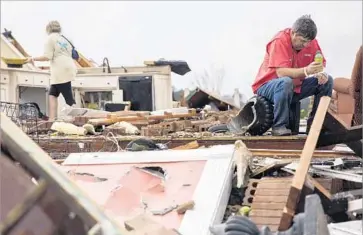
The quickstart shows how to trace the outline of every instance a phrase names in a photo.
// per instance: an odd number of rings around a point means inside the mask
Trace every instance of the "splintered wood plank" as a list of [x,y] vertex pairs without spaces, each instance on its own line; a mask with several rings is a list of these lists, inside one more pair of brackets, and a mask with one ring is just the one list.
[[320,133],[329,105],[331,98],[326,96],[321,98],[308,136],[305,143],[300,159],[300,161],[298,165],[295,173],[293,177],[290,190],[284,211],[284,215],[280,222],[279,227],[279,231],[287,230],[290,226],[300,197],[301,191],[304,185],[310,164]]
[[193,141],[188,143],[184,145],[183,145],[173,148],[175,150],[183,150],[192,149],[196,149],[200,147],[197,141]]
[[[258,202],[254,203],[253,202],[253,206],[254,210],[263,209],[269,208],[267,209],[272,210],[281,210],[281,212],[283,207],[284,209],[285,203],[280,203],[276,202],[270,203],[263,202],[257,203]],[[250,216],[251,217],[252,214],[251,213]],[[253,215],[257,215],[255,214],[253,214]],[[252,209],[251,212],[252,213]]]
[[331,199],[332,197],[332,196],[328,189],[327,189],[320,183],[309,175],[307,175],[307,180],[311,181],[313,185],[315,190],[317,190],[323,194],[326,198]]
[[289,160],[285,160],[278,162],[276,162],[260,168],[254,171],[250,176],[252,178],[259,176],[266,175],[272,171],[275,171],[282,168],[283,167],[291,163],[292,161],[292,159],[287,159]]

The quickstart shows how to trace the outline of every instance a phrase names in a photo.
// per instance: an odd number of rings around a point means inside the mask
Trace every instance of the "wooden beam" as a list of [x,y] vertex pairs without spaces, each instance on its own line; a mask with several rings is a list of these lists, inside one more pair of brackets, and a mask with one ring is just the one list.
[[18,204],[9,212],[5,218],[0,224],[0,234],[8,234],[27,214],[45,194],[47,189],[47,182],[44,180],[40,180],[39,185],[32,190],[26,197],[24,201],[24,202]]
[[284,214],[280,222],[279,227],[279,231],[287,230],[290,226],[298,203],[300,198],[301,191],[303,188],[310,165],[311,160],[316,147],[316,146],[323,124],[330,102],[331,98],[326,96],[325,96],[320,99],[319,105],[317,110],[310,130],[305,143],[300,159],[300,161],[297,167],[296,172],[292,180],[290,190],[286,204],[284,210],[283,209]]

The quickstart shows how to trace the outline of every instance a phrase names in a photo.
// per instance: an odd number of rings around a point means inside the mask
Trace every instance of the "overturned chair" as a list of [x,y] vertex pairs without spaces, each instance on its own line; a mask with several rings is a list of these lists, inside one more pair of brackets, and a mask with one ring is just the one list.
[[351,76],[350,78],[339,77],[334,79],[332,99],[329,109],[332,113],[339,117],[349,127],[363,124],[362,123],[362,98],[361,94],[362,82],[362,45],[357,52],[356,57]]
[[321,134],[316,147],[321,147],[343,143],[347,145],[351,149],[352,149],[357,156],[362,157],[362,146],[363,142],[362,137],[362,97],[361,93],[362,83],[362,45],[358,50],[350,79],[346,78],[335,78],[334,81],[332,99],[327,114],[325,118],[324,127],[329,133]]

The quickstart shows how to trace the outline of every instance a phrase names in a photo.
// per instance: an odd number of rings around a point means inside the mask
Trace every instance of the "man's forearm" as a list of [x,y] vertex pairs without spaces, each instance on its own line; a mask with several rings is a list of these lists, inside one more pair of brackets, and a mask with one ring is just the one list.
[[304,68],[278,68],[277,67],[276,72],[279,78],[280,77],[289,77],[293,79],[298,79],[306,76],[304,70]]

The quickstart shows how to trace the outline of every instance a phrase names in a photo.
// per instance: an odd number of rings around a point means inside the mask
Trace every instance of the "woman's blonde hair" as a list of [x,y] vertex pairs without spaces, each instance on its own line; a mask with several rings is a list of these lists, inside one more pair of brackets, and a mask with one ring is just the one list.
[[46,29],[46,31],[48,34],[53,33],[60,33],[61,31],[61,27],[59,22],[57,21],[51,21],[47,24]]

